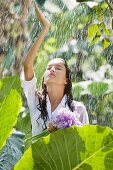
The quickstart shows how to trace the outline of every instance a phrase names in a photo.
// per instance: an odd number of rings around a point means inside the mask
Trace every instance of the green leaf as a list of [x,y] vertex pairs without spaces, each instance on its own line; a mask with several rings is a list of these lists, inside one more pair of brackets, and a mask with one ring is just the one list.
[[108,8],[108,5],[105,1],[103,4],[102,2],[101,8],[103,9]]
[[105,37],[102,41],[103,47],[105,49],[111,44],[110,40],[106,38]]
[[95,37],[89,45],[90,46],[94,45],[100,38],[100,36],[96,36],[98,37]]
[[108,36],[112,36],[112,30],[110,29],[105,29],[104,31]]
[[97,96],[98,97],[105,94],[105,93],[108,89],[108,84],[107,83],[99,82],[94,82],[88,85],[88,89],[93,96]]
[[20,113],[18,117],[17,124],[15,125],[16,129],[20,129],[18,130],[26,134],[26,136],[27,138],[27,135],[31,135],[31,121],[28,107],[24,112]]
[[33,143],[40,139],[41,138],[48,135],[49,134],[48,129],[45,129],[45,130],[37,135],[26,139],[25,141],[32,140]]
[[19,114],[20,109],[22,105],[21,96],[21,89],[19,77],[9,77],[0,80],[0,150],[4,145],[6,141],[6,140],[10,135],[12,133],[12,129],[16,122],[18,114]]
[[92,40],[95,36],[99,30],[99,28],[98,24],[95,24],[91,25],[88,29],[88,40]]
[[[32,168],[29,170],[40,170],[44,169],[49,170],[70,170],[74,169],[93,170],[97,169],[100,170],[104,169],[108,170],[108,169],[112,170],[113,164],[113,132],[111,128],[106,127],[90,125],[86,125],[82,127],[79,127],[74,126],[65,129],[61,129],[53,133],[52,133],[45,137],[32,144],[32,151],[31,153],[31,148],[28,149],[25,154],[22,158],[18,163],[18,167],[17,169],[17,164],[14,170],[28,170],[30,166]],[[30,160],[31,162],[28,161]],[[34,169],[33,167],[34,164]]]
[[2,152],[0,154],[0,170],[8,170],[10,169],[16,164],[23,154],[24,150],[24,144],[23,139],[25,135],[24,134],[20,132],[15,130],[8,140],[7,140],[6,144],[2,150]]
[[23,156],[17,164],[15,165],[14,170],[34,170],[34,167],[33,169],[34,165],[34,162],[32,156],[32,150],[30,146],[25,152]]
[[79,99],[81,95],[81,93],[83,90],[84,89],[80,86],[78,85],[74,87],[73,88],[73,94],[74,98]]

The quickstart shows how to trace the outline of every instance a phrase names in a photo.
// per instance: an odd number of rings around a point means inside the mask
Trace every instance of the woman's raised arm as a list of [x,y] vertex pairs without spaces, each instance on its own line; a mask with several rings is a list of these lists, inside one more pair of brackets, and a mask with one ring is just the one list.
[[44,39],[44,38],[48,31],[50,26],[50,22],[46,19],[42,12],[41,12],[36,4],[35,5],[35,10],[38,20],[42,23],[43,27],[42,31],[41,32],[37,38],[35,42],[29,51],[24,62],[24,68],[25,80],[29,80],[28,81],[32,79],[34,74],[33,66],[35,58],[41,44]]

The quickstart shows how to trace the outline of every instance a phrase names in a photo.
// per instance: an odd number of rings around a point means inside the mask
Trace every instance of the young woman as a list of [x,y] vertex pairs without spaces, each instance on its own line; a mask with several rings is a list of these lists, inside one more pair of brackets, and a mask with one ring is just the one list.
[[39,20],[42,24],[43,25],[43,29],[33,46],[26,57],[24,64],[24,73],[21,77],[21,81],[25,94],[27,98],[28,105],[30,109],[30,113],[32,126],[32,136],[36,135],[41,132],[45,129],[47,128],[51,132],[57,129],[50,123],[52,118],[57,111],[61,108],[64,107],[68,107],[72,112],[77,111],[80,116],[79,119],[80,120],[82,124],[88,124],[89,122],[88,115],[85,106],[80,102],[75,101],[73,100],[72,91],[72,87],[70,71],[67,64],[64,60],[60,58],[56,58],[50,61],[47,66],[43,79],[42,84],[42,90],[41,92],[37,91],[36,84],[36,79],[33,68],[34,59],[35,59],[37,52],[45,36],[49,29],[50,25],[49,21],[46,19],[39,9],[35,4],[35,9],[37,16]]

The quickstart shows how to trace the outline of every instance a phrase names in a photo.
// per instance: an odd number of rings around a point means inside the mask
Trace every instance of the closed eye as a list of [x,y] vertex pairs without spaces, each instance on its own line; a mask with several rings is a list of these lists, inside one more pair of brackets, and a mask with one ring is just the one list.
[[47,70],[50,70],[52,68],[48,67]]
[[[55,69],[59,70],[63,69],[60,67],[55,67]],[[47,67],[47,70],[49,70],[53,67]]]
[[57,70],[61,70],[61,67],[56,67]]

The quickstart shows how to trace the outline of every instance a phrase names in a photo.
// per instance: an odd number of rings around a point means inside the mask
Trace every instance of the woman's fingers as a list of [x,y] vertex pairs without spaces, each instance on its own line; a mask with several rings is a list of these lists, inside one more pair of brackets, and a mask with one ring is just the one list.
[[56,131],[58,129],[56,128],[51,124],[53,123],[49,123],[48,126],[48,130],[50,133]]
[[35,2],[35,10],[38,20],[45,26],[50,27],[50,22],[49,21],[40,10],[37,4]]

